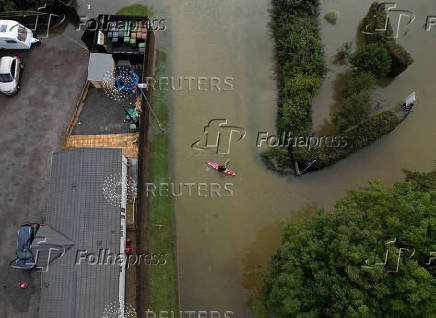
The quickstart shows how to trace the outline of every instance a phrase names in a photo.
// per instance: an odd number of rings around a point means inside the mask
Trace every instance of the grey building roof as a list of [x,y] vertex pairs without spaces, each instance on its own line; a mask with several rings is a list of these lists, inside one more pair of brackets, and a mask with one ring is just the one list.
[[114,68],[114,61],[111,54],[95,53],[91,53],[89,58],[88,71],[88,80],[93,81],[104,81],[106,76],[108,72],[112,72]]
[[[116,176],[121,177],[122,161],[122,154],[121,149],[109,149],[82,148],[53,153],[46,223],[54,230],[62,235],[60,239],[61,243],[67,245],[73,243],[61,258],[60,256],[50,264],[47,272],[42,272],[42,289],[39,318],[101,318],[105,306],[118,302],[120,267],[116,265],[90,265],[83,261],[81,265],[76,264],[77,254],[79,250],[86,250],[90,253],[99,254],[100,249],[107,249],[114,253],[119,253],[120,245],[120,208],[106,199],[103,194],[103,188],[106,178]],[[121,189],[115,188],[117,195],[121,195]],[[50,237],[56,241],[56,233]]]

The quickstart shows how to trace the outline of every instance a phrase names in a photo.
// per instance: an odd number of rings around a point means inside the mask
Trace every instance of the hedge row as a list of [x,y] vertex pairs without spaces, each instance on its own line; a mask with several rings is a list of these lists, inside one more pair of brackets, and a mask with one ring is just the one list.
[[279,90],[278,132],[290,132],[294,135],[301,136],[310,134],[312,128],[311,107],[313,99],[321,85],[321,78],[326,70],[323,50],[319,34],[318,9],[318,0],[297,1],[293,0],[272,0],[272,28],[274,36]]
[[400,123],[398,117],[392,111],[386,111],[375,115],[363,122],[355,128],[347,132],[346,136],[347,140],[347,143],[345,147],[321,147],[313,148],[310,152],[303,148],[294,149],[294,159],[300,162],[307,162],[316,159],[316,162],[312,165],[311,170],[320,169],[329,166],[366,146],[395,129],[395,127]]

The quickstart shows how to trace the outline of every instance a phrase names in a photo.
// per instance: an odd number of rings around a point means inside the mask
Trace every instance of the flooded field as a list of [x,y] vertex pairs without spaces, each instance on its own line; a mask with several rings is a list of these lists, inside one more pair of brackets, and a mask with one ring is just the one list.
[[[328,207],[350,189],[365,185],[369,179],[378,178],[389,185],[402,176],[402,168],[425,170],[431,169],[436,156],[433,139],[436,135],[433,120],[436,114],[434,103],[436,97],[434,73],[433,54],[436,48],[436,31],[426,33],[422,26],[429,12],[436,12],[436,8],[433,1],[399,2],[399,7],[415,11],[417,22],[405,28],[399,40],[414,57],[415,63],[386,88],[377,90],[376,94],[388,102],[396,103],[416,89],[419,100],[415,112],[394,132],[362,151],[327,169],[301,178],[281,177],[265,169],[259,159],[259,149],[255,147],[257,131],[274,131],[276,112],[276,85],[274,71],[273,44],[268,26],[269,1],[183,1],[171,2],[171,24],[168,56],[173,76],[210,76],[234,78],[234,91],[202,92],[197,90],[172,92],[172,143],[174,182],[234,182],[234,196],[230,198],[211,199],[198,197],[181,197],[176,200],[177,230],[181,300],[182,308],[188,310],[232,310],[236,317],[252,317],[248,304],[260,284],[244,274],[256,264],[264,264],[279,244],[280,237],[278,221],[282,218],[291,219],[309,214],[317,208]],[[332,8],[339,10],[341,16],[335,26],[322,20],[322,36],[329,62],[342,42],[355,39],[359,23],[372,1],[341,1],[323,1],[322,12]],[[247,137],[232,147],[229,155],[217,155],[213,149],[201,152],[194,151],[190,145],[202,136],[204,126],[214,118],[226,118],[230,124],[245,128]],[[340,67],[332,68],[314,105],[314,126],[319,127],[329,116],[330,107],[334,102],[334,82],[342,71]],[[230,158],[232,169],[238,173],[237,177],[223,180],[205,166],[206,161],[224,161]]]
[[[377,89],[375,94],[386,103],[398,103],[414,89],[417,93],[417,104],[414,112],[393,132],[361,151],[327,169],[298,178],[292,176],[284,177],[267,170],[259,159],[260,149],[255,146],[258,131],[275,132],[277,92],[274,69],[273,42],[269,28],[269,0],[201,0],[154,0],[150,3],[157,17],[167,19],[168,30],[159,34],[161,48],[168,54],[168,77],[193,77],[191,88],[187,87],[187,80],[181,90],[171,91],[171,150],[173,183],[232,183],[233,195],[228,197],[183,195],[175,199],[181,306],[183,310],[203,310],[234,311],[234,317],[248,318],[254,316],[249,308],[250,298],[258,292],[259,283],[245,273],[258,264],[265,264],[280,242],[280,219],[294,219],[306,216],[320,208],[329,208],[334,201],[345,195],[347,190],[366,185],[369,179],[378,178],[388,185],[403,177],[402,169],[428,171],[433,167],[436,156],[434,119],[436,115],[436,67],[433,62],[436,49],[436,30],[425,32],[424,25],[427,15],[436,15],[436,5],[433,0],[398,1],[398,7],[410,10],[416,14],[416,21],[408,26],[402,26],[399,41],[413,56],[415,63],[386,87]],[[346,41],[355,41],[358,25],[369,7],[371,0],[327,0],[322,2],[322,15],[329,9],[336,9],[341,13],[337,25],[332,25],[321,19],[321,31],[330,69],[313,107],[314,130],[318,131],[323,128],[335,101],[335,91],[339,87],[345,67],[332,64],[332,60],[338,47]],[[227,124],[244,129],[247,135],[241,141],[232,143],[229,154],[217,154],[214,148],[199,151],[190,147],[194,142],[204,137],[204,127],[213,119],[227,120]],[[232,168],[238,176],[224,179],[205,166],[207,161],[224,162],[229,159]],[[224,90],[206,84],[198,89],[199,77],[220,79],[231,78],[232,89]],[[120,7],[133,2],[101,1],[93,2],[94,12],[114,12]],[[86,12],[86,3],[81,3],[80,9]]]

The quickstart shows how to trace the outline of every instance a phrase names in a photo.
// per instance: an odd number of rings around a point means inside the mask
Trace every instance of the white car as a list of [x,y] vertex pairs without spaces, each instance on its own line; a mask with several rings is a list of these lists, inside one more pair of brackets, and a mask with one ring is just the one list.
[[17,22],[12,20],[0,20],[0,49],[30,49],[32,44],[39,42],[39,40],[33,37],[33,32],[29,29]]
[[18,57],[5,56],[0,59],[0,92],[7,95],[12,95],[18,92],[20,75],[23,65]]

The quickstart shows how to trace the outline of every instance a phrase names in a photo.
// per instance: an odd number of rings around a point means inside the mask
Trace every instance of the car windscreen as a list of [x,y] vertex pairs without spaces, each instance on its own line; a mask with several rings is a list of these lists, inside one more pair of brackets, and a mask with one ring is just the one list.
[[0,74],[0,83],[8,83],[13,81],[13,78],[11,74]]
[[22,42],[25,42],[27,38],[27,31],[24,27],[20,26],[18,30],[18,40]]

